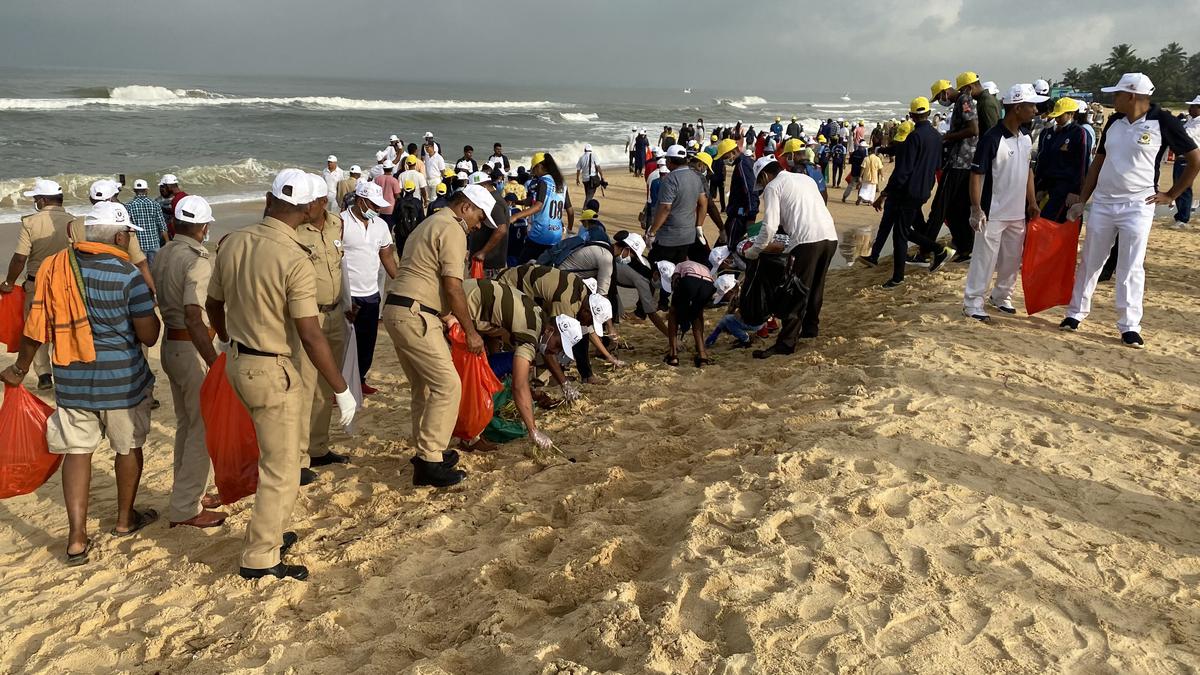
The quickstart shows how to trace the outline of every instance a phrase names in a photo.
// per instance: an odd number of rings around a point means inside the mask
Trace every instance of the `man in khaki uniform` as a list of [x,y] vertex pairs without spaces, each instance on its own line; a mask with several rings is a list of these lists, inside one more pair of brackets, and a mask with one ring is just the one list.
[[450,312],[461,324],[472,352],[483,353],[483,342],[468,311],[463,288],[467,256],[467,234],[490,220],[494,199],[486,189],[476,185],[467,187],[450,198],[448,207],[423,220],[411,233],[405,245],[396,277],[389,282],[382,320],[393,342],[401,365],[412,387],[412,440],[418,454],[410,460],[414,466],[414,485],[444,487],[456,484],[466,476],[464,472],[453,469],[458,457],[455,451],[446,451],[456,422],[461,393],[460,380],[454,367],[440,316]]
[[299,486],[301,425],[297,423],[304,402],[299,371],[301,349],[335,391],[342,425],[352,422],[357,405],[337,366],[318,321],[315,274],[308,250],[296,239],[296,227],[313,220],[321,208],[314,197],[312,180],[300,169],[285,169],[278,174],[268,195],[264,221],[230,233],[221,244],[215,259],[205,307],[218,335],[229,351],[226,372],[231,385],[253,418],[260,451],[257,493],[245,540],[239,573],[244,579],[271,576],[302,580],[308,577],[307,567],[281,563],[281,556],[296,539],[295,534],[283,532],[292,513]]
[[[329,344],[336,364],[341,370],[345,344],[345,316],[342,301],[342,221],[338,215],[328,211],[328,197],[323,195],[328,186],[322,177],[310,174],[317,202],[322,206],[313,223],[303,223],[296,231],[297,239],[310,249],[316,280],[316,299],[318,307],[318,321]],[[302,409],[300,419],[311,419],[309,428],[301,428],[302,471],[300,483],[305,486],[317,478],[315,473],[309,468],[350,462],[348,456],[333,452],[328,446],[333,392],[325,380],[318,381],[316,369],[309,359],[301,357],[301,377],[307,401],[306,410]]]
[[159,283],[159,305],[165,327],[165,339],[161,344],[161,365],[170,383],[176,419],[172,488],[168,516],[171,526],[185,525],[203,528],[220,526],[228,514],[204,509],[202,501],[212,477],[212,468],[205,441],[205,427],[200,408],[200,390],[209,369],[217,356],[203,312],[211,273],[210,253],[203,245],[213,219],[211,208],[201,196],[187,196],[179,201],[175,210],[176,236],[161,249],[154,261],[153,272]]
[[[143,275],[147,285],[152,293],[156,294],[157,290],[154,281],[147,259],[138,242],[137,237],[130,237],[125,249],[129,253],[130,261]],[[115,181],[108,179],[102,179],[92,183],[89,192],[89,201],[94,204],[105,201],[114,201],[120,190],[120,185]],[[73,241],[87,241],[84,223],[84,217],[80,216],[72,219],[67,226],[68,237]]]
[[[32,190],[24,192],[24,196],[33,198],[37,212],[23,217],[15,251],[10,261],[6,279],[0,286],[0,293],[10,293],[24,271],[26,275],[23,284],[25,295],[25,314],[27,315],[34,299],[35,281],[36,275],[43,261],[50,256],[66,248],[69,244],[67,225],[74,217],[62,207],[63,193],[58,183],[48,180],[37,180]],[[32,369],[38,378],[38,390],[51,390],[53,386],[48,345],[44,344],[37,350],[32,363]]]
[[354,193],[362,173],[361,168],[357,165],[352,165],[349,170],[347,177],[338,182],[336,191],[337,209],[340,212],[343,208],[346,196]]

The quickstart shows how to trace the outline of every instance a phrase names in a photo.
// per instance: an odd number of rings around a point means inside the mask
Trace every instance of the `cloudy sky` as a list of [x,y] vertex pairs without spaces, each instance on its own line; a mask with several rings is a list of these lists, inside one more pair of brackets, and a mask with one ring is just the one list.
[[552,84],[714,88],[751,91],[847,91],[901,96],[969,67],[1001,85],[1059,75],[1064,69],[1101,60],[1113,44],[1129,41],[1146,57],[1174,39],[1190,52],[1200,50],[1200,3],[1193,0],[1091,0],[1085,3],[1053,3],[1042,0],[867,0],[859,3],[799,2],[792,0],[603,0],[555,2],[544,0],[389,2],[354,0],[206,0],[196,2],[42,0],[10,3],[0,28],[0,62],[14,66],[90,67],[191,73],[302,74],[405,80],[444,80]]

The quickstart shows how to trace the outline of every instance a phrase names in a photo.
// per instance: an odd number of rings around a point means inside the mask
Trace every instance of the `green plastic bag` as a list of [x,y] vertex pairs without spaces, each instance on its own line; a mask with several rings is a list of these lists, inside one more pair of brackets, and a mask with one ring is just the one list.
[[512,393],[511,378],[505,378],[503,389],[493,396],[493,408],[495,414],[481,435],[487,440],[496,443],[505,443],[526,436],[527,432],[523,423],[518,420],[509,420],[504,418],[501,412],[509,403],[512,399]]

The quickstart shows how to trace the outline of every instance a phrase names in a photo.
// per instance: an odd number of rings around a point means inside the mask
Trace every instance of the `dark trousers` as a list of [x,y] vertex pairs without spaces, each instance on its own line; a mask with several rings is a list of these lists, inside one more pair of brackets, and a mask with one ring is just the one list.
[[[668,261],[676,265],[689,259],[694,245],[666,246],[656,242],[651,246],[649,257],[652,269],[656,269],[656,263],[660,261]],[[670,300],[671,294],[662,289],[660,284],[658,289],[660,296],[658,309],[665,312],[670,306]],[[707,264],[707,257],[702,260],[696,260]]]
[[844,171],[844,163],[836,160],[832,162],[831,173],[832,184],[835,188],[840,184]]
[[589,379],[593,376],[593,371],[590,364],[590,335],[584,335],[582,340],[572,348],[575,363],[582,381]]
[[[969,192],[970,170],[948,168],[944,171],[932,204],[928,221],[923,232],[927,240],[935,241],[943,223],[949,227],[954,247],[963,255],[969,255],[973,249],[974,231],[970,225],[970,199]],[[939,249],[935,246],[926,247],[922,244],[922,252],[927,254]]]
[[[1175,217],[1176,221],[1182,223],[1189,223],[1191,214],[1193,199],[1193,188],[1189,185],[1187,189],[1177,198],[1175,202],[1177,211]],[[1177,156],[1173,168],[1173,180],[1178,181],[1186,169],[1187,164]]]
[[1046,187],[1047,201],[1040,213],[1041,217],[1057,222],[1064,222],[1068,208],[1066,204],[1067,197],[1071,192],[1072,185],[1062,181],[1051,181]]
[[596,191],[600,185],[600,179],[598,178],[593,178],[583,181],[583,186],[585,194],[585,199],[584,204],[593,199]]
[[371,296],[363,297],[353,297],[352,301],[357,310],[353,324],[355,329],[356,345],[358,353],[360,377],[365,382],[367,374],[372,364],[377,338],[380,313],[380,296],[378,293]]
[[892,232],[896,216],[896,208],[892,199],[886,199],[884,203],[881,218],[874,241],[873,242],[870,255],[871,260],[877,261],[882,253],[889,234]]
[[941,247],[936,241],[925,234],[923,226],[924,222],[920,206],[898,206],[894,217],[892,231],[893,253],[893,273],[892,280],[900,282],[904,279],[908,242],[912,241],[924,250],[933,251],[940,251]]
[[720,209],[723,214],[726,208],[725,184],[724,180],[710,179],[708,189],[708,195],[710,199],[719,199]]
[[808,292],[796,298],[791,307],[779,313],[782,323],[775,346],[776,351],[794,352],[798,338],[812,338],[818,335],[825,279],[830,264],[837,251],[838,241],[821,241],[797,245],[791,252],[791,275],[797,279]]
[[523,263],[535,260],[544,252],[550,249],[553,245],[545,245],[539,244],[528,239],[526,239],[519,257],[519,263]]

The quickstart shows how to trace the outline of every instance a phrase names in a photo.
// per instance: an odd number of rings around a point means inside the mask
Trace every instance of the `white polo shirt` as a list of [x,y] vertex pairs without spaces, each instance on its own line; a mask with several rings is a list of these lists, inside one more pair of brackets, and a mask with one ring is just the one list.
[[402,187],[408,181],[412,181],[417,189],[424,190],[427,186],[427,182],[425,176],[420,172],[414,169],[410,169],[403,172],[397,177]]
[[446,167],[444,158],[439,154],[435,154],[425,159],[425,174],[429,184],[435,184],[441,182],[442,178],[442,174]]
[[1021,131],[1014,137],[1002,122],[984,133],[977,144],[971,171],[984,177],[981,205],[991,221],[1016,221],[1025,219],[1026,197],[1032,152],[1032,138]]
[[771,181],[763,191],[760,200],[760,210],[763,225],[752,247],[760,251],[768,245],[778,232],[789,235],[788,251],[800,244],[838,240],[834,221],[814,180],[805,174],[783,172]]
[[1112,116],[1102,135],[1096,152],[1105,156],[1092,197],[1096,203],[1125,203],[1144,200],[1157,192],[1159,169],[1168,147],[1178,155],[1186,154],[1197,147],[1176,118],[1165,112],[1153,103],[1148,112],[1141,119],[1131,122],[1123,114],[1117,113]]
[[382,262],[379,255],[380,251],[392,245],[392,237],[387,225],[378,215],[368,223],[364,223],[354,215],[351,209],[347,209],[340,214],[344,225],[342,238],[343,252],[343,267],[346,272],[348,288],[351,297],[368,297],[380,292],[379,279]]

